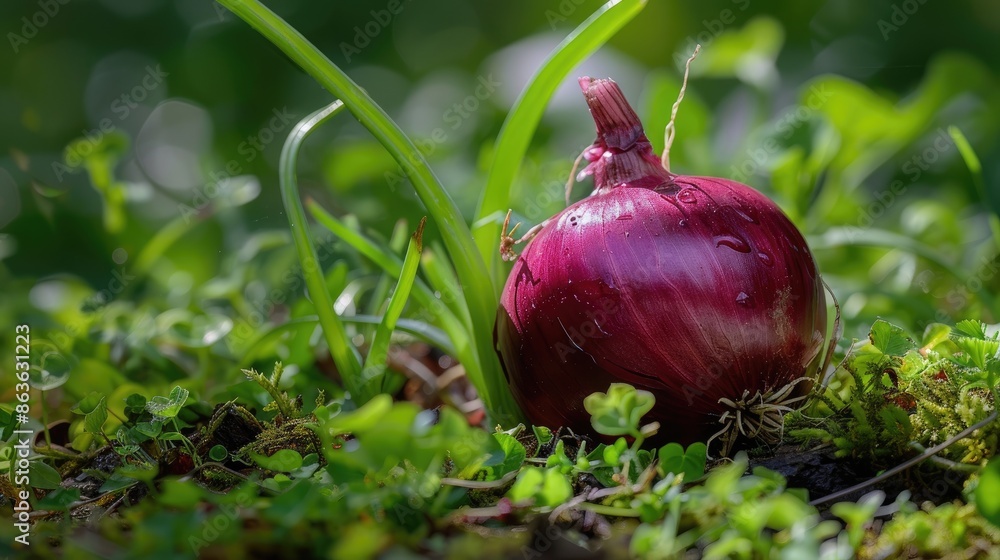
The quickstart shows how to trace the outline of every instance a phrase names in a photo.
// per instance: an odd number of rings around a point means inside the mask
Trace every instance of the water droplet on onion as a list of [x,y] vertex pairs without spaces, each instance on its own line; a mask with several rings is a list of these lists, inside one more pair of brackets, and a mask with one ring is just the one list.
[[741,291],[736,298],[736,303],[748,307],[753,307],[753,302],[751,296],[746,293]]
[[773,261],[772,257],[768,254],[764,252],[759,252],[757,255],[761,262],[768,266],[773,266]]
[[689,189],[682,189],[677,195],[677,199],[684,203],[691,204],[697,204],[697,198],[693,192]]
[[748,253],[751,249],[747,242],[743,239],[735,235],[726,234],[728,235],[719,235],[715,237],[716,247],[725,246],[741,253]]

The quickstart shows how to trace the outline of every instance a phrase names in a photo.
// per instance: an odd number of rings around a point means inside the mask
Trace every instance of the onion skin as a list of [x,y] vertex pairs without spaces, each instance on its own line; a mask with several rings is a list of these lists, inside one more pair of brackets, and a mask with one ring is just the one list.
[[[612,80],[582,80],[581,84],[598,127],[598,140],[584,153],[591,164],[585,172],[595,175],[595,192],[556,215],[533,238],[516,261],[503,291],[495,332],[498,353],[517,401],[534,424],[567,427],[579,433],[594,433],[582,399],[619,381],[654,393],[657,405],[643,420],[661,423],[655,442],[674,441],[684,444],[708,440],[719,428],[719,419],[728,408],[719,399],[741,400],[749,394],[774,392],[802,377],[814,377],[820,365],[827,319],[823,285],[810,251],[798,230],[770,199],[746,185],[724,179],[674,175],[662,168],[637,118]],[[799,383],[793,391],[803,395],[812,383]]]

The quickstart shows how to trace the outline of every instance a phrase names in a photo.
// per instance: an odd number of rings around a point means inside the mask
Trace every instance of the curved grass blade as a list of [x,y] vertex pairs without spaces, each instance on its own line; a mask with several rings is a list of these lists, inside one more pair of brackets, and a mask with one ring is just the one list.
[[390,339],[407,301],[418,270],[423,246],[423,230],[427,219],[423,217],[409,242],[397,284],[389,300],[388,307],[377,328],[363,366],[360,385],[362,392],[359,398],[359,404],[363,404],[385,389],[386,369]]
[[[477,364],[465,364],[485,373],[483,378],[468,377],[475,385],[487,409],[496,420],[505,424],[516,424],[521,415],[501,372],[499,362],[493,348],[492,331],[498,301],[493,283],[469,229],[457,206],[431,170],[423,154],[378,104],[337,66],[286,22],[256,0],[219,0],[222,4],[268,39],[335,96],[341,99],[352,113],[390,153],[411,180],[417,194],[426,207],[434,225],[441,234],[462,286],[462,291],[475,327],[471,332]],[[622,0],[633,4],[638,0]]]
[[295,170],[299,148],[306,137],[317,127],[338,113],[345,106],[339,100],[307,116],[294,127],[284,145],[279,159],[279,176],[282,199],[289,222],[293,240],[303,272],[303,277],[315,308],[333,359],[347,388],[356,397],[360,391],[361,360],[334,310],[333,302],[329,294],[299,195]]
[[[482,367],[484,363],[479,360],[468,333],[473,327],[463,300],[456,296],[453,302],[455,312],[444,302],[436,297],[430,287],[418,277],[413,284],[413,292],[414,298],[444,330],[451,341],[452,355],[462,363],[469,378],[477,388],[489,378],[490,373]],[[378,266],[391,277],[399,279],[402,269],[403,263],[395,254],[380,247],[329,213],[313,200],[306,200],[308,210],[315,220],[328,229],[335,235]],[[460,316],[455,314],[460,311],[464,312]],[[492,364],[485,361],[487,368]]]
[[589,17],[558,45],[541,66],[515,101],[500,131],[488,177],[475,218],[473,233],[477,248],[488,266],[496,293],[502,288],[505,279],[497,248],[501,224],[510,204],[510,190],[545,108],[566,75],[605,43],[645,7],[647,0],[610,0]]
[[[372,315],[377,315],[381,314],[385,303],[388,299],[393,282],[393,278],[384,272],[379,278],[373,289],[367,308],[367,312]],[[409,237],[408,227],[405,219],[399,219],[394,227],[387,248],[394,255],[402,255],[407,245]],[[370,340],[374,333],[374,328],[365,330],[366,339]]]
[[[329,213],[313,200],[309,199],[305,202],[309,212],[315,220],[395,279],[399,279],[404,263],[396,255],[380,247]],[[468,337],[465,333],[471,326],[467,323],[462,324],[456,316],[443,307],[426,284],[419,277],[414,284],[415,296],[419,303],[428,309],[434,317],[438,318],[446,332],[454,338],[463,339]]]

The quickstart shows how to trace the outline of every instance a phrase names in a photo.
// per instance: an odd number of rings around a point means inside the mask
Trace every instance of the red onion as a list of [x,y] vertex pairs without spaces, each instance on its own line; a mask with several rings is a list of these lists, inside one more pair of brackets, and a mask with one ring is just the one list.
[[499,355],[517,401],[534,424],[567,427],[579,433],[593,433],[582,400],[593,392],[606,391],[612,382],[626,382],[655,394],[656,407],[644,418],[661,423],[657,440],[686,444],[720,435],[726,453],[740,433],[773,442],[781,426],[782,414],[804,398],[821,366],[826,319],[824,287],[809,249],[799,231],[771,200],[748,186],[726,179],[675,175],[666,170],[652,150],[638,118],[614,81],[582,79],[581,85],[597,127],[597,141],[583,153],[596,184],[592,195],[570,206],[544,224],[517,259],[503,291],[495,334]]

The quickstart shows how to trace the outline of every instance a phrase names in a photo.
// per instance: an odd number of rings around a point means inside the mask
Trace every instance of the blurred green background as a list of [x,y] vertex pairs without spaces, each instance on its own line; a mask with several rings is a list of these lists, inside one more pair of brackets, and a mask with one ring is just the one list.
[[[30,322],[60,350],[113,363],[116,350],[169,336],[196,355],[224,354],[217,342],[228,336],[228,351],[238,358],[255,331],[293,317],[303,289],[282,280],[295,261],[279,196],[276,169],[282,142],[294,123],[332,98],[253,30],[214,3],[197,0],[46,0],[0,3],[5,42],[0,53],[0,324]],[[530,225],[558,212],[572,161],[595,137],[575,76],[614,77],[635,105],[657,150],[680,83],[680,68],[697,41],[703,45],[678,120],[671,166],[676,173],[728,177],[745,182],[775,198],[808,237],[825,277],[840,298],[849,335],[862,336],[878,315],[920,332],[927,323],[971,316],[996,322],[996,272],[1000,109],[1000,6],[989,0],[830,1],[718,0],[694,3],[652,0],[643,14],[573,73],[552,101],[513,189],[514,213]],[[483,184],[493,142],[512,102],[550,50],[602,3],[597,0],[513,0],[506,2],[439,0],[328,2],[293,0],[269,5],[350,74],[413,137],[470,221]],[[299,169],[301,189],[335,214],[353,214],[365,230],[387,239],[399,218],[413,225],[425,212],[393,160],[346,112],[308,140]],[[332,245],[343,276],[330,283],[348,289],[363,269]],[[968,166],[947,127],[958,127],[982,163],[981,174]],[[181,371],[203,368],[168,352],[163,369]]]

